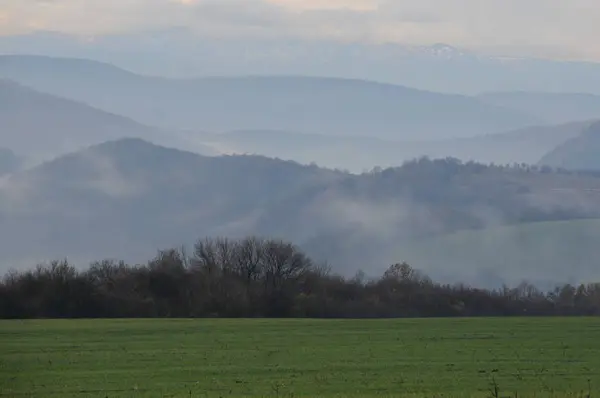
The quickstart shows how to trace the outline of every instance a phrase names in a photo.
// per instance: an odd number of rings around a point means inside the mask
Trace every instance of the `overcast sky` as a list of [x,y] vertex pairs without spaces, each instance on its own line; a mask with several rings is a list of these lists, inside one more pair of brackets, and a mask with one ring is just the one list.
[[43,30],[85,35],[98,35],[170,27],[188,27],[205,37],[282,38],[286,37],[368,42],[395,42],[413,44],[430,44],[441,42],[467,48],[484,50],[509,55],[527,54],[546,57],[590,59],[600,61],[600,0],[0,0],[0,35],[8,35]]

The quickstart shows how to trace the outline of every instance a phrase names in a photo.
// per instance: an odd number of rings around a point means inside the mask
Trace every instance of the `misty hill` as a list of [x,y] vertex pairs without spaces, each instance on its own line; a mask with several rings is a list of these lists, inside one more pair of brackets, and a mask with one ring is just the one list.
[[39,261],[44,258],[69,255],[73,258],[87,261],[94,256],[120,256],[136,261],[136,257],[165,245],[185,243],[210,233],[232,235],[251,232],[254,219],[260,216],[269,203],[286,196],[305,186],[335,178],[337,174],[312,167],[303,167],[293,163],[255,157],[207,157],[157,146],[138,139],[124,139],[109,142],[67,155],[14,175],[0,186],[0,238],[4,260],[9,259],[20,265],[29,259]]
[[[50,158],[94,144],[125,137],[138,137],[163,143],[167,141],[175,146],[181,146],[182,139],[180,135],[145,126],[125,117],[99,110],[75,101],[40,92],[12,81],[0,79],[0,139],[3,145],[30,158],[37,160]],[[198,151],[209,151],[199,146]]]
[[600,171],[600,122],[596,122],[588,127],[579,135],[563,143],[550,152],[541,159],[540,164],[555,167],[563,168],[573,170],[595,170]]
[[[507,244],[520,241],[521,235],[510,235],[511,231],[518,232],[520,226],[536,225],[547,220],[572,221],[598,217],[598,207],[600,203],[600,187],[597,182],[549,174],[543,176],[536,171],[530,175],[509,172],[503,176],[487,170],[478,176],[470,174],[463,169],[458,176],[432,176],[422,170],[417,174],[423,179],[403,187],[391,183],[393,173],[388,170],[374,178],[354,194],[330,193],[335,200],[323,195],[312,199],[310,209],[322,207],[323,213],[302,213],[291,225],[306,226],[309,214],[330,226],[321,230],[319,235],[307,240],[304,247],[316,258],[327,258],[335,268],[350,271],[364,270],[370,276],[383,269],[380,264],[406,260],[412,265],[448,282],[463,282],[496,287],[502,282],[515,283],[524,278],[545,284],[572,279],[579,281],[586,278],[597,279],[598,275],[596,242],[600,231],[586,229],[573,236],[575,228],[555,231],[551,239],[546,235],[536,235],[540,239],[527,248],[516,244],[511,247]],[[487,246],[480,247],[477,239],[466,239],[452,245],[439,244],[437,240],[461,231],[471,237],[490,237]],[[506,233],[508,242],[494,241],[494,232],[487,232],[502,227],[514,227]],[[501,262],[501,258],[510,258],[515,263],[508,265]],[[583,235],[587,237],[576,245],[573,239]],[[571,261],[566,261],[568,252],[574,253]],[[543,252],[536,252],[542,245],[548,249]],[[553,273],[555,269],[563,269],[560,273]]]
[[[378,220],[395,224],[393,238],[398,238],[397,232],[401,230],[406,236],[417,237],[443,234],[465,229],[481,229],[491,226],[557,220],[600,217],[600,176],[593,174],[583,174],[552,172],[532,166],[488,166],[473,162],[463,163],[455,159],[442,159],[438,160],[420,159],[405,164],[400,167],[362,174],[335,181],[324,189],[302,192],[303,197],[293,196],[286,202],[278,202],[276,208],[271,209],[269,223],[287,218],[295,228],[295,233],[300,233],[303,225],[314,217],[300,211],[299,201],[303,202],[303,207],[319,211],[317,219],[323,221],[338,216],[348,228],[355,224],[371,225],[383,238],[385,228],[374,227]],[[287,212],[290,207],[297,209],[293,213]]]
[[427,155],[431,157],[439,157],[450,156],[459,158],[466,161],[471,160],[485,163],[490,162],[498,164],[517,163],[536,164],[541,156],[557,146],[580,134],[594,122],[591,121],[580,121],[555,125],[538,125],[495,134],[490,134],[474,137],[440,141],[438,145],[434,143],[435,152]]
[[[351,274],[360,269],[377,272],[401,258],[396,250],[401,244],[460,231],[551,220],[570,220],[600,217],[600,177],[591,174],[557,173],[531,168],[490,167],[474,163],[463,164],[455,160],[415,161],[401,167],[357,176],[290,162],[254,156],[207,157],[154,145],[138,139],[123,139],[91,147],[12,175],[0,184],[0,237],[3,268],[31,266],[38,261],[66,257],[84,263],[93,259],[114,257],[140,262],[153,250],[192,242],[207,235],[237,237],[255,234],[292,240],[299,244],[318,260],[328,260],[335,270]],[[448,268],[468,279],[478,270],[460,268],[463,264],[448,264]]]
[[553,124],[565,123],[575,121],[600,119],[600,95],[595,95],[584,93],[559,93],[537,92],[498,92],[483,94],[477,97],[489,103],[529,114]]
[[167,128],[191,130],[205,130],[217,132],[244,129],[284,130],[337,135],[363,135],[396,139],[426,139],[459,137],[495,132],[542,123],[539,119],[520,112],[488,104],[475,98],[416,90],[406,87],[360,80],[310,77],[272,76],[222,77],[189,79],[168,79],[136,75],[109,65],[91,61],[28,56],[1,56],[0,61],[0,77],[10,78],[40,90],[84,102],[104,110],[127,116],[146,124]]
[[6,174],[8,174],[16,171],[20,168],[21,164],[21,159],[12,151],[8,149],[4,148],[0,148],[0,177]]
[[296,161],[305,164],[314,162],[323,167],[344,169],[354,173],[359,173],[377,166],[385,168],[398,166],[407,161],[424,156],[435,158],[453,157],[465,161],[475,161],[485,163],[506,164],[519,163],[536,164],[540,158],[553,149],[571,138],[579,135],[592,122],[574,122],[562,125],[534,126],[496,134],[488,134],[475,137],[425,141],[393,141],[370,137],[350,136],[343,137],[285,131],[241,130],[217,134],[194,134],[194,139],[223,153],[232,154],[254,154]]
[[518,284],[524,279],[537,285],[551,288],[561,280],[574,284],[596,280],[600,275],[598,260],[600,256],[600,220],[590,220],[562,221],[524,224],[516,226],[491,228],[484,231],[461,231],[453,234],[412,242],[408,245],[397,247],[396,252],[399,258],[439,275],[443,275],[443,279],[458,283],[462,282],[453,268],[448,268],[446,264],[458,264],[460,269],[476,270],[477,275],[471,275],[472,279],[487,280],[490,285],[499,285],[503,283]]
[[39,54],[52,56],[97,59],[146,74],[177,77],[189,77],[222,75],[235,76],[251,74],[258,75],[292,75],[331,76],[347,78],[370,79],[435,91],[471,94],[496,91],[515,91],[588,92],[600,95],[600,67],[599,63],[526,58],[498,58],[444,44],[429,46],[409,46],[396,43],[375,44],[371,43],[345,42],[337,40],[298,40],[290,41],[290,37],[261,39],[254,37],[212,39],[199,36],[189,29],[178,27],[139,32],[96,36],[93,41],[82,40],[77,36],[55,32],[37,31],[29,34],[0,37],[0,53]]
[[1,138],[3,145],[24,154],[30,153],[47,155],[72,151],[87,145],[125,136],[142,136],[151,135],[152,130],[144,127],[126,118],[95,109],[86,105],[36,91],[24,86],[8,80],[0,80],[0,120],[2,124]]

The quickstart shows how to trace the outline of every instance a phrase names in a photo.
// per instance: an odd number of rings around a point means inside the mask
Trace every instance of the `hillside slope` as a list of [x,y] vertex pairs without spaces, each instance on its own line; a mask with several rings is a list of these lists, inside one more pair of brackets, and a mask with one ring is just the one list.
[[559,145],[579,134],[593,122],[575,122],[562,125],[536,126],[505,132],[474,137],[428,141],[394,141],[370,137],[348,136],[343,137],[285,131],[241,130],[218,134],[195,134],[193,140],[228,154],[254,154],[291,160],[306,164],[314,162],[323,167],[344,169],[354,173],[358,173],[377,167],[396,167],[407,161],[424,156],[435,158],[453,157],[465,161],[475,161],[485,163],[506,164],[519,163],[536,164],[541,157]]
[[600,122],[596,122],[588,127],[579,135],[569,140],[558,146],[543,157],[539,163],[543,165],[568,169],[573,170],[587,170],[600,171]]
[[207,157],[154,145],[139,139],[123,139],[94,146],[59,158],[14,175],[0,185],[0,240],[3,259],[20,263],[67,256],[86,261],[99,256],[122,257],[134,261],[161,247],[193,242],[198,238],[209,234],[240,235],[253,232],[254,219],[262,214],[269,203],[290,194],[305,185],[335,177],[335,173],[291,163],[256,157]]
[[397,139],[427,139],[466,136],[495,132],[542,123],[539,119],[519,112],[488,104],[471,97],[422,91],[401,86],[359,80],[284,76],[222,77],[180,80],[148,77],[133,74],[108,65],[90,61],[26,56],[0,56],[0,76],[16,80],[40,90],[84,102],[101,109],[127,116],[146,124],[168,128],[211,131],[218,132],[242,129],[284,130],[337,135],[365,135],[375,137]]
[[533,92],[498,92],[494,93],[487,93],[477,97],[489,103],[526,113],[554,124],[566,123],[581,120],[589,120],[600,119],[600,95],[595,95],[584,93],[555,93]]
[[[180,136],[173,133],[142,125],[128,118],[96,109],[85,104],[37,91],[12,81],[0,79],[0,138],[2,145],[22,155],[39,160],[47,159],[61,154],[80,149],[86,146],[124,137],[137,137],[162,143],[167,142],[174,146],[183,145]],[[200,145],[198,151],[204,150]]]
[[400,245],[395,252],[399,261],[405,260],[414,266],[436,275],[443,275],[443,279],[459,283],[469,279],[463,279],[466,270],[476,270],[470,277],[471,281],[481,280],[492,286],[499,286],[504,283],[515,285],[525,280],[551,289],[555,283],[567,282],[575,284],[584,282],[591,283],[600,278],[600,245],[600,219],[595,220],[584,220],[532,223],[515,226],[491,228],[484,231],[465,231],[431,239],[415,241],[408,245]]

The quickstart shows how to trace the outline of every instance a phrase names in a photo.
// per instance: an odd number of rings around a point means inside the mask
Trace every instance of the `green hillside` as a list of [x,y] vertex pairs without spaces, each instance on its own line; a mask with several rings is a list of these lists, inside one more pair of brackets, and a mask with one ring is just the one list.
[[[520,283],[524,277],[528,281],[542,284],[553,284],[560,281],[573,283],[597,280],[600,276],[600,219],[551,222],[529,223],[515,226],[465,231],[421,241],[400,247],[396,252],[397,260],[405,260],[416,268],[439,275],[446,275],[446,279],[460,281],[461,276],[470,274],[472,279],[485,279],[492,285],[500,284],[500,274],[508,284]],[[570,275],[578,275],[581,280],[570,280]]]

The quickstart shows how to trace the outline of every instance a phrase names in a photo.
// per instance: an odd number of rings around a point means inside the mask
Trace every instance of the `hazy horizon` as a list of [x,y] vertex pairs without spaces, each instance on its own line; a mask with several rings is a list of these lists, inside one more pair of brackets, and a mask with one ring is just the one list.
[[85,42],[115,35],[133,34],[150,36],[155,31],[183,28],[193,33],[197,39],[254,41],[259,40],[295,40],[306,43],[327,41],[331,43],[371,45],[381,44],[428,45],[443,43],[467,50],[495,56],[582,60],[600,62],[600,49],[595,44],[595,38],[600,35],[600,3],[589,0],[575,0],[567,2],[559,0],[499,1],[491,0],[411,0],[402,2],[385,0],[154,0],[103,1],[98,3],[90,0],[40,0],[25,2],[18,0],[5,0],[0,8],[0,36],[22,35],[43,31],[50,31],[78,36]]

